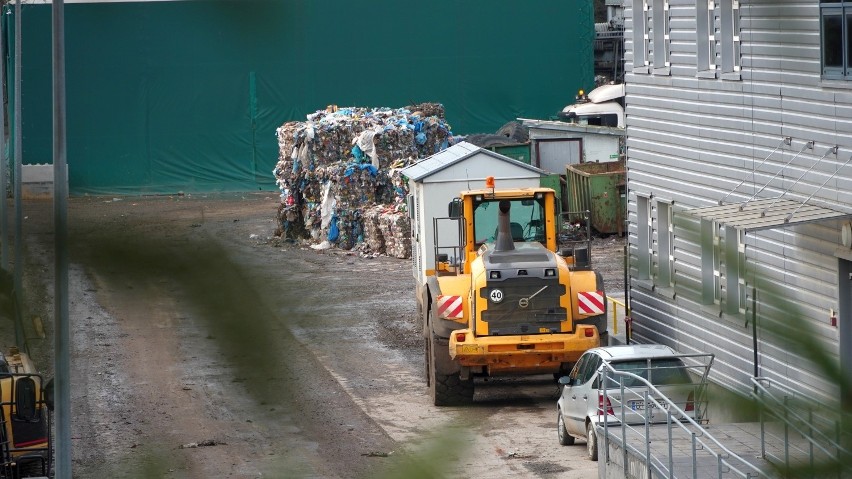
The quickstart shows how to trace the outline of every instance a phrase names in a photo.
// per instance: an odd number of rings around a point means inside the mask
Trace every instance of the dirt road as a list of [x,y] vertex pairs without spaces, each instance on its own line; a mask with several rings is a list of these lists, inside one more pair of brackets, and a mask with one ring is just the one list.
[[[584,478],[597,476],[597,465],[585,459],[582,441],[573,447],[558,446],[555,429],[556,384],[549,377],[518,380],[493,380],[478,386],[473,407],[440,409],[429,404],[423,371],[423,343],[415,329],[411,261],[384,257],[368,258],[336,250],[319,252],[302,245],[278,242],[272,237],[278,197],[267,192],[242,195],[130,198],[73,198],[69,203],[70,313],[72,324],[72,450],[74,477],[117,477],[236,478],[499,477]],[[41,340],[30,330],[32,353],[42,368],[51,374],[53,257],[52,203],[32,201],[25,205],[27,316],[44,318],[48,336]],[[617,285],[619,272],[606,280]]]

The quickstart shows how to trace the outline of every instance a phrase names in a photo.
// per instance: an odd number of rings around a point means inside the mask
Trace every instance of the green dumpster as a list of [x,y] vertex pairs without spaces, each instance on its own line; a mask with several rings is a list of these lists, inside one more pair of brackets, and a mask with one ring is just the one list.
[[557,203],[563,210],[564,208],[563,187],[561,177],[557,174],[551,174],[542,177],[540,181],[540,186],[548,188],[555,190],[556,195]]
[[624,234],[624,224],[626,212],[626,172],[624,159],[612,162],[582,163],[567,166],[566,183],[566,192],[568,199],[569,211],[590,211],[591,226],[599,233],[606,234],[618,233],[620,235]]

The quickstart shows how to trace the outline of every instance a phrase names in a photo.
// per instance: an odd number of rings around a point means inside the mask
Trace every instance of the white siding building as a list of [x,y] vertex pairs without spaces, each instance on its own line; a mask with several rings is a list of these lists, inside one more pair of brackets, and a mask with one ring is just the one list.
[[625,47],[630,297],[635,341],[666,343],[683,352],[712,352],[718,356],[711,377],[715,382],[745,393],[751,388],[750,379],[757,374],[824,402],[839,400],[842,392],[834,380],[827,379],[805,348],[780,342],[772,333],[789,324],[800,338],[810,338],[849,379],[852,368],[852,196],[852,30],[852,2],[807,0],[625,0]]

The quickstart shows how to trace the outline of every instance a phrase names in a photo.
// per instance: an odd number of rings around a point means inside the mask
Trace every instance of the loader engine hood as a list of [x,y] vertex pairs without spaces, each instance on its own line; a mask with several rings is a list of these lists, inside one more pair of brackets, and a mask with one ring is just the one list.
[[[562,323],[568,321],[568,312],[562,300],[567,293],[565,285],[560,282],[560,276],[567,272],[564,261],[553,252],[536,242],[528,243],[517,242],[511,250],[501,250],[490,245],[481,252],[480,271],[474,273],[480,312],[480,319],[487,327],[487,335],[547,334],[563,332],[566,326]],[[479,329],[476,334],[486,334]]]

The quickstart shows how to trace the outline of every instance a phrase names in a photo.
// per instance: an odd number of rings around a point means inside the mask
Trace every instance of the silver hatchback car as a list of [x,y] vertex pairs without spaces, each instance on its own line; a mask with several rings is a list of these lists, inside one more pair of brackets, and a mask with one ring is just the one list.
[[[594,426],[606,420],[608,424],[638,424],[667,422],[668,409],[672,409],[673,419],[680,420],[685,415],[699,421],[704,408],[698,405],[702,399],[708,371],[713,359],[713,354],[681,355],[668,346],[652,344],[599,347],[586,351],[580,358],[568,376],[561,377],[558,382],[563,386],[557,405],[558,410],[557,429],[560,445],[572,445],[575,438],[586,439],[589,458],[597,461],[597,440]],[[609,378],[604,385],[604,373]],[[648,387],[646,381],[653,385],[653,389]]]

